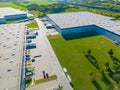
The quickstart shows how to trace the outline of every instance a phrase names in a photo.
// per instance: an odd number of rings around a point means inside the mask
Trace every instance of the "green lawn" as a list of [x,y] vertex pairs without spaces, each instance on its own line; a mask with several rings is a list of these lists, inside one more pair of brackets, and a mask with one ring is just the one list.
[[54,75],[50,76],[50,77],[45,79],[43,78],[44,79],[39,79],[35,81],[36,86],[38,84],[40,84],[54,80],[58,79],[57,78],[57,76],[55,75]]
[[21,6],[11,2],[0,2],[0,8],[3,7],[12,7],[18,9],[27,10],[27,8],[23,6]]
[[26,24],[27,28],[38,28],[38,25],[36,21]]
[[[108,62],[109,62],[111,68],[112,68],[114,64],[107,53],[110,49],[113,49],[114,53],[114,57],[115,56],[119,58],[120,58],[120,47],[112,43],[112,41],[105,37],[94,32],[86,32],[88,33],[83,33],[79,34],[66,36],[65,39],[62,37],[58,35],[52,36],[48,36],[48,38],[59,60],[62,66],[62,67],[66,67],[73,81],[73,86],[75,90],[95,90],[97,89],[94,84],[93,85],[92,79],[95,79],[97,83],[102,89],[103,90],[108,90],[112,87],[105,82],[104,78],[101,73],[105,68],[105,63]],[[95,57],[99,65],[100,69],[98,69],[85,57],[83,52],[85,52],[89,49],[91,49],[92,53],[90,54]],[[106,76],[110,78],[108,75]],[[105,81],[109,82],[108,80]],[[110,83],[112,83],[111,81]]]
[[41,1],[31,1],[27,3],[19,3],[22,5],[26,6],[32,4],[45,5],[49,5],[57,2],[53,2]]
[[10,20],[5,23],[8,24],[20,22],[26,19],[17,19],[15,20]]
[[73,8],[69,8],[65,10],[66,14],[68,12],[81,12],[81,10],[79,9]]
[[11,3],[4,2],[0,2],[0,7],[10,7],[11,5]]

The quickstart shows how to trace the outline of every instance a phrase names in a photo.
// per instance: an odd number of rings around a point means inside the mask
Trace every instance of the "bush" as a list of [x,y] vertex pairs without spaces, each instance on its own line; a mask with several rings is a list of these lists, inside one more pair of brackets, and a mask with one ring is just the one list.
[[110,51],[108,53],[111,57],[113,54],[113,50],[111,48]]
[[91,54],[92,53],[90,48],[87,52],[89,54]]
[[120,74],[113,74],[113,78],[118,84],[120,81]]
[[120,66],[119,65],[115,65],[117,66],[114,66],[114,70],[118,73],[120,72]]
[[97,89],[98,90],[102,90],[102,88],[99,84],[94,78],[92,81],[92,82],[95,86]]
[[28,78],[26,78],[26,83],[30,83],[32,80],[32,78],[30,77]]

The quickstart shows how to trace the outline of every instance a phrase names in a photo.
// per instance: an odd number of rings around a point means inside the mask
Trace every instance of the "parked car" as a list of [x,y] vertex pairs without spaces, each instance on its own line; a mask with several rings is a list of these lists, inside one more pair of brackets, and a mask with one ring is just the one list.
[[30,60],[30,57],[26,57],[26,60]]
[[10,60],[9,63],[15,62],[14,61],[14,60]]
[[27,54],[26,57],[30,57],[31,56]]
[[27,39],[27,43],[31,43],[33,41],[31,39]]
[[33,57],[32,62],[35,62],[35,59]]
[[10,68],[8,68],[7,71],[8,72],[12,71],[12,69]]

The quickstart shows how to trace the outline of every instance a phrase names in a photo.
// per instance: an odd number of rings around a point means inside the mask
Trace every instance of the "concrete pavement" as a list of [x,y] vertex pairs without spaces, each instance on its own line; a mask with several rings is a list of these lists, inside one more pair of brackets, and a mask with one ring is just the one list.
[[56,80],[54,80],[52,81],[40,84],[34,86],[34,85],[26,89],[29,90],[54,90],[52,89],[56,86],[57,88],[58,84]]
[[38,24],[40,31],[41,38],[42,36],[44,38],[44,42],[47,44],[44,45],[44,49],[45,48],[47,52],[46,53],[49,60],[49,64],[51,64],[51,69],[56,76],[57,74],[58,80],[57,78],[58,83],[62,85],[63,89],[64,90],[73,90],[68,81],[65,75],[59,62],[50,44],[46,36],[46,28],[43,23],[42,21],[37,18],[36,20]]

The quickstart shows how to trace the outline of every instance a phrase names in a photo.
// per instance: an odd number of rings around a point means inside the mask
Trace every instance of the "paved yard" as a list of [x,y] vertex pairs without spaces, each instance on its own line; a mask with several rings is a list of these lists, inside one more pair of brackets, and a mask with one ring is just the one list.
[[[61,85],[63,86],[63,90],[72,90],[72,89],[67,79],[64,74],[60,64],[59,63],[59,62],[49,42],[46,36],[47,34],[47,32],[50,33],[54,32],[53,33],[59,34],[53,30],[52,32],[50,32],[50,31],[48,32],[45,27],[43,23],[44,22],[42,22],[38,19],[36,19],[38,23],[39,28],[38,32],[38,36],[32,41],[36,43],[37,47],[36,49],[32,49],[31,52],[32,57],[37,56],[35,55],[40,55],[42,56],[34,59],[36,59],[35,62],[32,63],[32,66],[35,67],[35,73],[34,78],[35,80],[43,78],[43,74],[42,71],[46,71],[49,75],[49,76],[53,75],[57,75],[58,78],[56,82],[52,82],[56,85],[56,84]],[[48,88],[52,88],[48,86],[50,85],[48,85],[46,83],[46,89],[41,89],[42,90],[46,90]],[[41,87],[40,87],[37,85],[40,89]],[[32,90],[30,89],[28,88],[28,90]],[[37,90],[36,88],[35,90]]]

